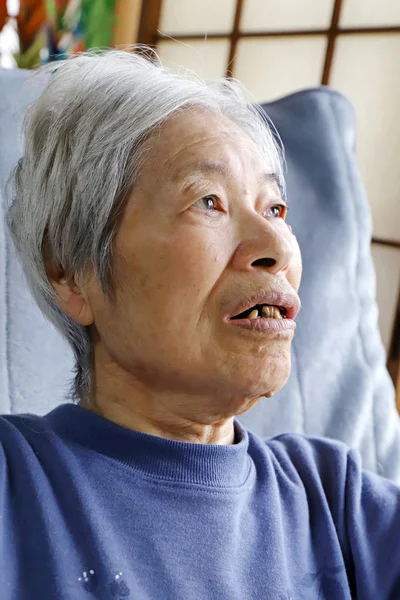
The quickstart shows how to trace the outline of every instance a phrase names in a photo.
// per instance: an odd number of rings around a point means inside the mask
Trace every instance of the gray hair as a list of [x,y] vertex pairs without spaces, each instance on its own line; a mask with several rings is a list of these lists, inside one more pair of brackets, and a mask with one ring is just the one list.
[[58,329],[71,345],[75,358],[75,370],[69,394],[69,399],[88,399],[92,391],[92,344],[88,327],[81,326],[61,311],[57,304],[57,295],[48,278],[46,266],[48,257],[68,277],[77,279],[91,262],[97,279],[106,299],[113,300],[112,261],[113,244],[125,200],[135,186],[151,133],[177,111],[190,107],[203,107],[226,116],[242,128],[256,143],[280,178],[283,186],[282,153],[262,109],[249,103],[243,88],[237,81],[224,79],[207,82],[184,72],[177,74],[166,69],[154,52],[149,56],[149,48],[135,48],[135,53],[118,50],[92,51],[76,55],[64,61],[47,65],[36,72],[49,74],[44,91],[28,110],[24,122],[25,151],[9,178],[10,202],[6,220],[32,293],[41,311]]

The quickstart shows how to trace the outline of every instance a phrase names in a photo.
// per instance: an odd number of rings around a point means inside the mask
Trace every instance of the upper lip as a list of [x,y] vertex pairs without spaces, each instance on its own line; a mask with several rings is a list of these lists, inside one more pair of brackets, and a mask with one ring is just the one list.
[[286,319],[295,319],[300,309],[301,305],[299,297],[295,292],[283,292],[271,289],[269,290],[264,289],[247,296],[239,302],[230,314],[225,318],[229,319],[247,310],[253,306],[259,304],[259,305],[266,304],[286,308]]

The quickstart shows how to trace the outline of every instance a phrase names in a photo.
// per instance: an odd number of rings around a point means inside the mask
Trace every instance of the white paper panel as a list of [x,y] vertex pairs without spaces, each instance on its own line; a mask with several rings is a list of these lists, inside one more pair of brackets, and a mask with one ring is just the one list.
[[241,80],[254,96],[255,100],[259,102],[267,101],[303,88],[319,85],[321,80],[326,49],[327,40],[325,36],[301,37],[249,38],[240,40],[238,44],[234,72],[234,76]]
[[241,31],[246,32],[272,30],[277,31],[317,29],[325,28],[329,27],[332,15],[334,0],[245,0],[240,27]]
[[218,33],[229,33],[232,31],[236,7],[236,0],[163,0],[159,28],[164,33],[183,34]]
[[340,24],[341,27],[363,27],[400,25],[400,0],[344,0],[341,13]]
[[379,310],[379,326],[383,342],[388,352],[390,346],[392,333],[400,288],[400,250],[394,248],[373,244],[372,247],[372,254],[375,266],[377,280],[377,299]]
[[399,70],[400,64],[400,35],[396,34],[378,35],[341,36],[337,41],[332,68],[331,85],[347,94],[355,105],[358,122],[358,137],[357,150],[361,171],[366,187],[373,215],[374,233],[376,237],[400,241],[400,120],[399,116],[400,94]]
[[158,43],[157,50],[164,65],[176,71],[182,72],[182,67],[187,68],[206,79],[212,79],[224,76],[229,58],[230,42],[228,39],[200,41],[193,40],[189,43],[184,43],[172,41],[162,41]]

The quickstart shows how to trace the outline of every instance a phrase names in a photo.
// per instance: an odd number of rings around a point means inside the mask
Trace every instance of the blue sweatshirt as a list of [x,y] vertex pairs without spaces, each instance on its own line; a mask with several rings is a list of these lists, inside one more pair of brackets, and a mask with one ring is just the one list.
[[74,404],[61,405],[44,417],[21,415],[0,417],[0,600],[311,600],[400,600],[400,489],[388,480],[361,471],[359,456],[340,443],[297,435],[284,435],[264,441],[235,422],[235,444],[226,446],[184,443],[129,430]]

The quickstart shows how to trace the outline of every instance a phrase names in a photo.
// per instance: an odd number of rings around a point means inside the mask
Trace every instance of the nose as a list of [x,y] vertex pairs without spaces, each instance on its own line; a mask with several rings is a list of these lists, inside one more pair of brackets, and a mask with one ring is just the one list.
[[[261,269],[267,271],[272,274],[277,274],[288,269],[294,252],[294,247],[290,240],[291,236],[287,227],[282,221],[274,220],[268,220],[259,215],[251,217],[251,224],[242,222],[243,229],[239,244],[237,246],[233,259],[234,266],[241,270]],[[255,217],[258,223],[253,222]]]

